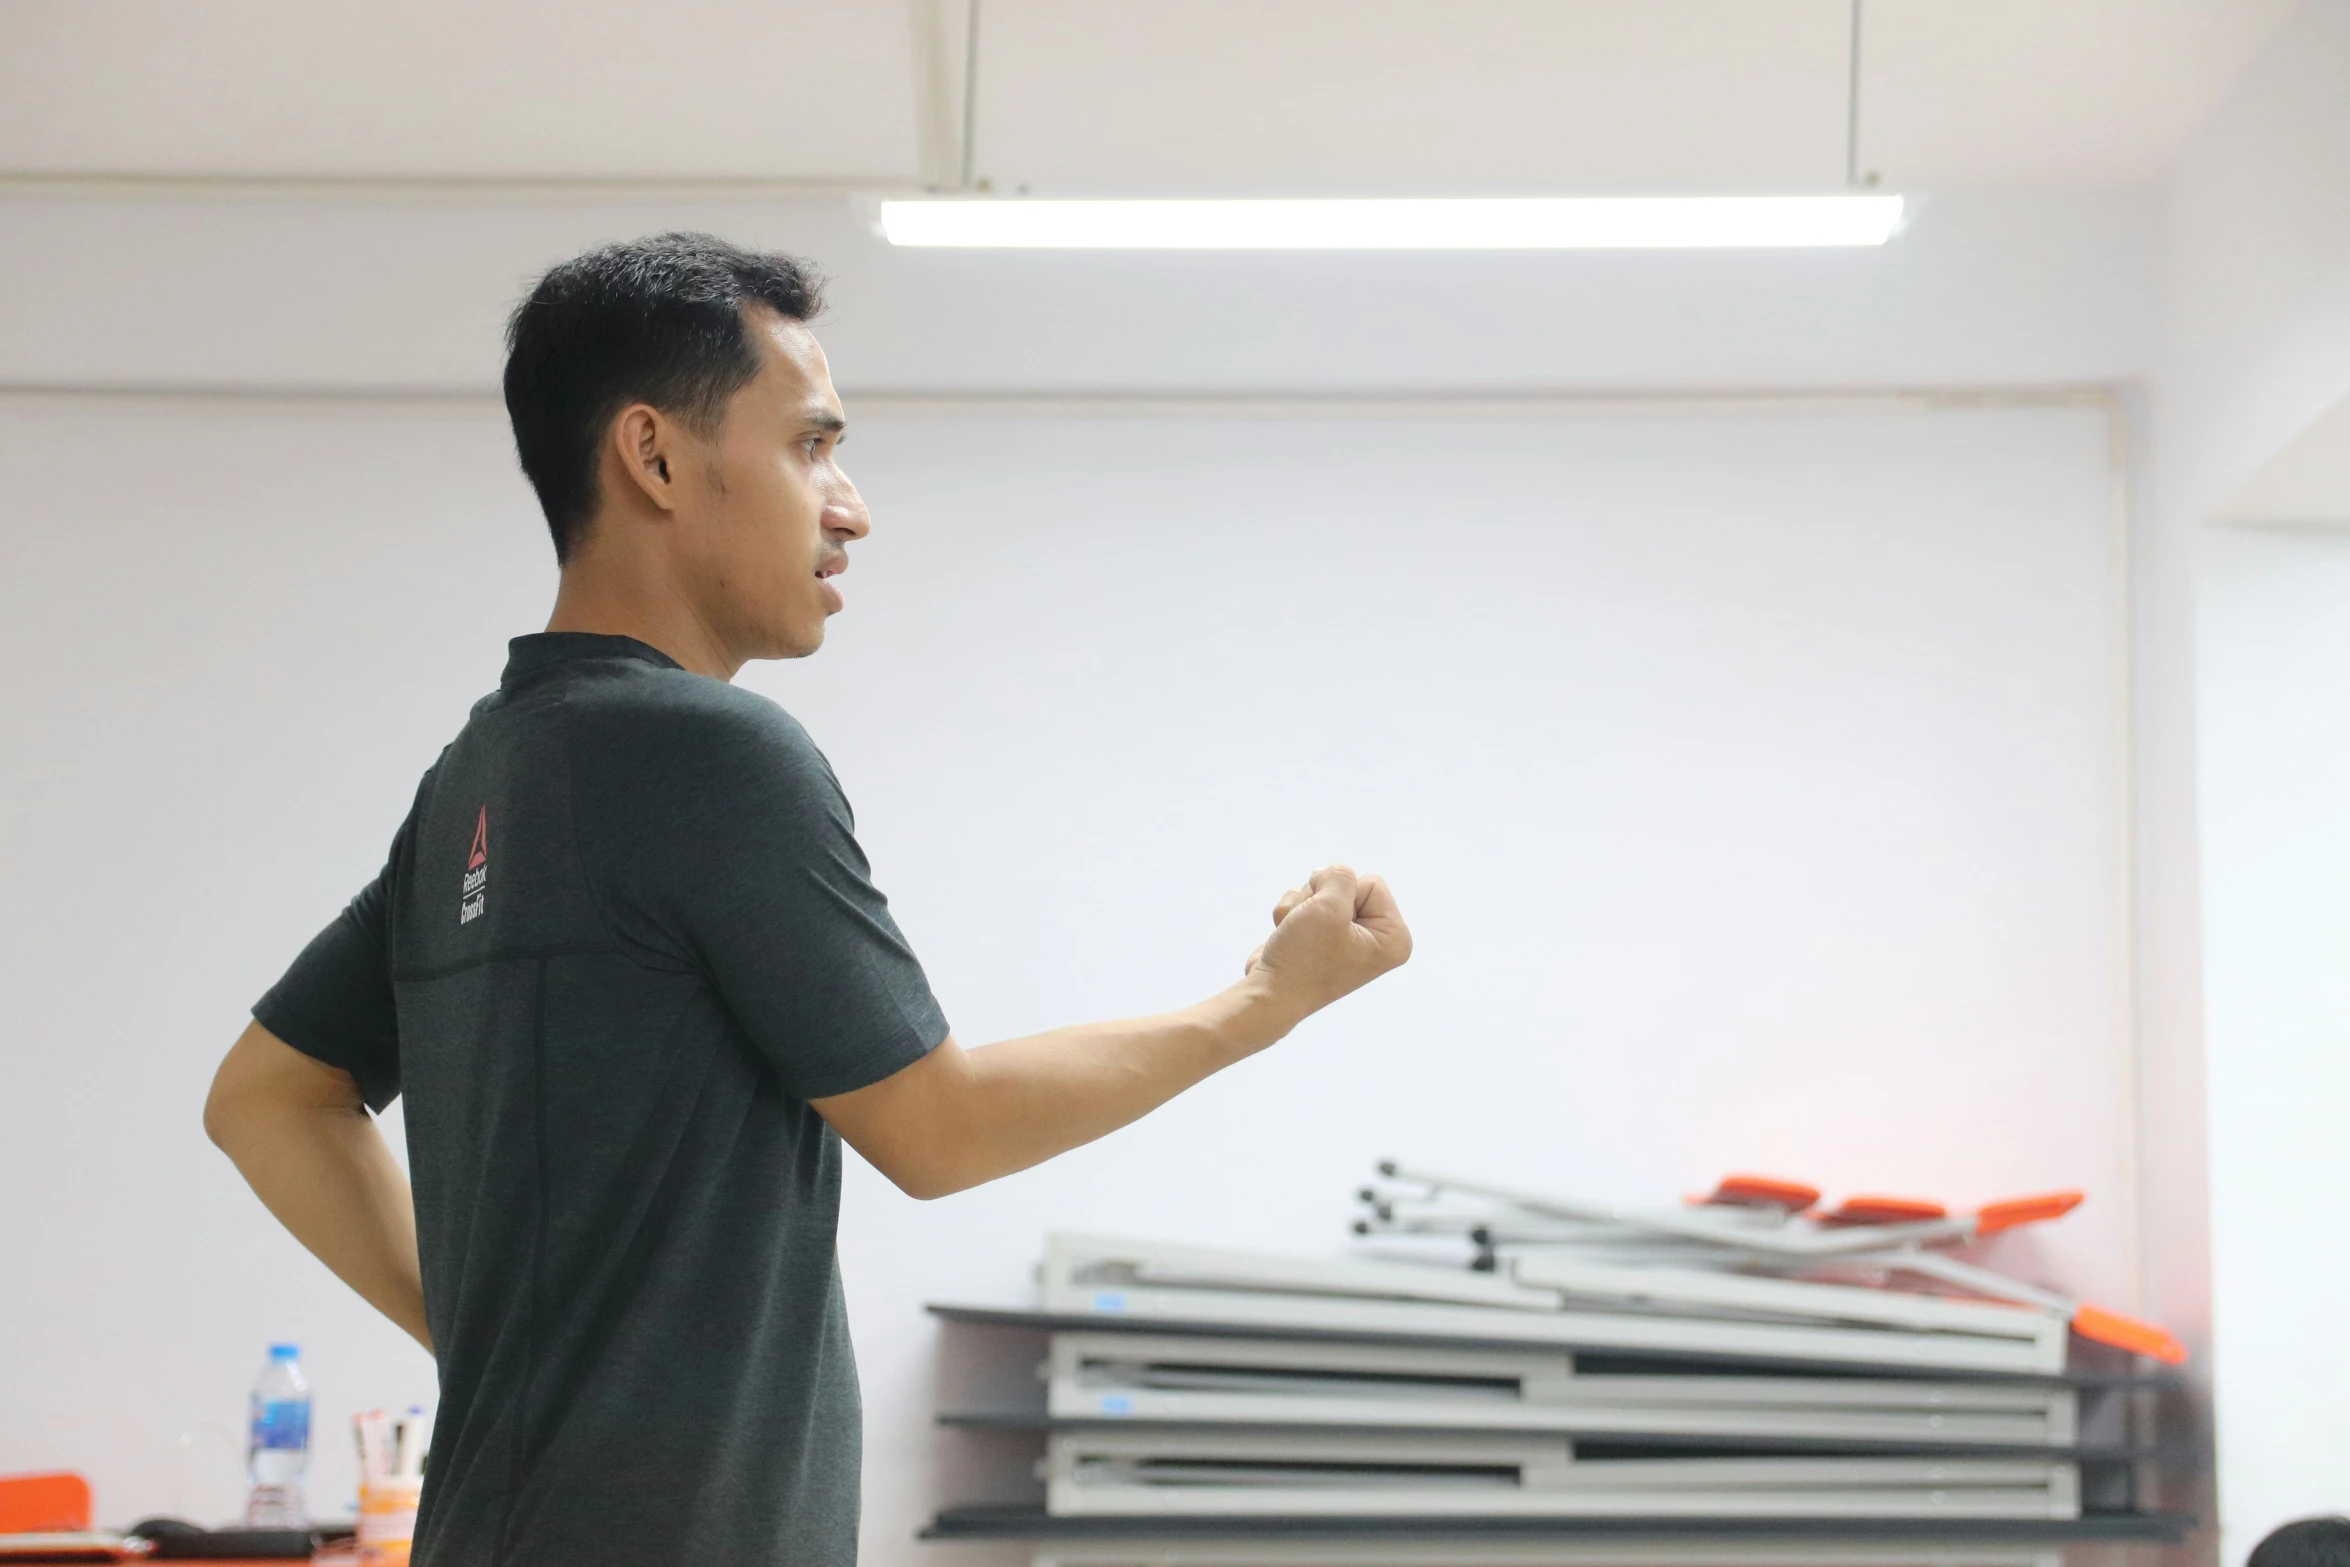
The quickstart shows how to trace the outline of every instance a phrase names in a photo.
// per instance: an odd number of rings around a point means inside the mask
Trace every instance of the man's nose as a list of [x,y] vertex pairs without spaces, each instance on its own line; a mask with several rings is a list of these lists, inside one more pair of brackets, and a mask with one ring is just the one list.
[[846,538],[861,539],[869,534],[871,523],[869,512],[858,491],[844,480],[839,490],[828,503],[824,519],[828,531]]

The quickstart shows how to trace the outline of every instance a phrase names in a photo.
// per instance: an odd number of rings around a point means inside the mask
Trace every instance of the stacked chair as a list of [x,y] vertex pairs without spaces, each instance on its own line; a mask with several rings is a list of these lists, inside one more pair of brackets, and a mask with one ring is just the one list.
[[2161,1329],[1963,1261],[1952,1248],[2072,1210],[2077,1192],[2015,1200],[1956,1215],[1913,1199],[1857,1198],[1827,1209],[1801,1184],[1742,1175],[1691,1205],[1630,1210],[1532,1194],[1389,1165],[1361,1193],[1357,1237],[1392,1254],[1324,1262],[1080,1234],[1048,1239],[1034,1308],[934,1307],[948,1320],[1036,1336],[1038,1386],[1015,1403],[944,1412],[948,1424],[1041,1432],[1042,1505],[949,1508],[932,1537],[1036,1540],[1039,1564],[1388,1562],[1765,1567],[1786,1555],[1896,1567],[2045,1567],[2072,1540],[2176,1538],[2188,1521],[2139,1507],[2149,1468],[2167,1459],[2156,1438],[2161,1396],[2176,1380],[2146,1366],[2184,1358]]

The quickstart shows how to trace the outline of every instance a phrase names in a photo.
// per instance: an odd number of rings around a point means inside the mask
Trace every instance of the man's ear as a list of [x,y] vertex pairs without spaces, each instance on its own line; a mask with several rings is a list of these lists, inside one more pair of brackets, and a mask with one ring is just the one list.
[[623,409],[612,424],[609,442],[610,453],[629,480],[658,510],[674,512],[679,502],[676,481],[680,468],[678,446],[683,433],[676,421],[647,404],[637,403]]

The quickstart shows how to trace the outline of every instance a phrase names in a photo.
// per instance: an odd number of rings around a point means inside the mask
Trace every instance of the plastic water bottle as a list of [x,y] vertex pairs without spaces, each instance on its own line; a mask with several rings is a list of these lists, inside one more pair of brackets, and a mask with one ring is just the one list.
[[305,1479],[309,1456],[311,1401],[309,1386],[299,1367],[297,1345],[272,1344],[268,1359],[251,1393],[248,1458],[251,1481],[247,1518],[250,1527],[299,1529],[308,1527]]

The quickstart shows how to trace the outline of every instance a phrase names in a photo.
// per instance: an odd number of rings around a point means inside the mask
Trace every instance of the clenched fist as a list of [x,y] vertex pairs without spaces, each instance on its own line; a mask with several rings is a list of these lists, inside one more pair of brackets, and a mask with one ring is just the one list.
[[1315,871],[1305,886],[1289,890],[1273,909],[1274,934],[1250,955],[1245,971],[1303,1016],[1324,1007],[1408,960],[1413,939],[1386,884],[1377,876],[1358,877],[1350,867],[1338,865]]

